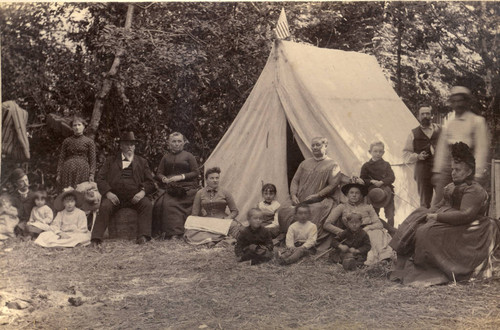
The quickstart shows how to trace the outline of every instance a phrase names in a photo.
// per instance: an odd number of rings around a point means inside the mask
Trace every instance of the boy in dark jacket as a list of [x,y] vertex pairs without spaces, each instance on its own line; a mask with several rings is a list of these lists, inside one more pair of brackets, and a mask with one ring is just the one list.
[[362,220],[362,216],[356,213],[352,213],[347,218],[347,229],[342,232],[338,236],[334,237],[331,244],[332,250],[329,257],[331,262],[338,263],[342,263],[345,270],[350,271],[362,266],[366,260],[368,252],[371,248],[370,240],[368,234],[361,228]]
[[257,208],[251,208],[247,214],[247,219],[249,223],[249,226],[242,230],[238,237],[235,249],[236,256],[240,257],[240,262],[251,260],[251,265],[259,264],[271,260],[273,256],[273,244],[270,231],[263,226],[262,225],[263,214],[261,210]]

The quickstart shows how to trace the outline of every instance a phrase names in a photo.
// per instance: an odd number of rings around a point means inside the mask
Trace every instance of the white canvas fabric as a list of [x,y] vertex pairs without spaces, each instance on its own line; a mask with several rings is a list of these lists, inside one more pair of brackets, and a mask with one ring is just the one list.
[[239,220],[245,220],[247,211],[261,200],[261,188],[263,183],[275,183],[278,191],[278,200],[282,206],[290,205],[286,158],[286,119],[290,124],[297,142],[305,158],[312,157],[309,144],[312,138],[319,136],[327,137],[329,141],[328,155],[339,164],[343,173],[349,176],[359,174],[362,164],[370,158],[368,151],[370,143],[380,139],[385,145],[384,159],[393,165],[396,178],[395,187],[396,223],[401,223],[409,213],[420,205],[412,167],[404,164],[402,150],[407,137],[418,122],[397,95],[385,77],[375,58],[366,54],[321,48],[289,41],[276,41],[263,71],[252,91],[236,118],[205,164],[205,169],[218,165],[222,170],[220,185],[232,194],[240,211]]

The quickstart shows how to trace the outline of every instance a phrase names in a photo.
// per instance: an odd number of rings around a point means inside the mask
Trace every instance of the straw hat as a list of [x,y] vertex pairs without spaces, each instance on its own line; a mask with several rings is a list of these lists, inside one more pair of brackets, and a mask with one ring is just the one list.
[[76,207],[79,207],[83,202],[83,195],[79,192],[70,187],[71,188],[67,188],[59,195],[58,195],[54,202],[54,208],[56,211],[60,211],[64,210],[64,199],[68,196],[74,196],[76,201]]

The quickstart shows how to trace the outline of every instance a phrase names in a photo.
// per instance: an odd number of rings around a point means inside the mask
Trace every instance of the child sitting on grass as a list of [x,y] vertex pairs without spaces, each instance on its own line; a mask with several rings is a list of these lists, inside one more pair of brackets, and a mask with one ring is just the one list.
[[395,176],[390,164],[382,158],[385,152],[385,148],[384,143],[380,141],[375,142],[371,143],[369,151],[371,158],[368,162],[364,163],[361,169],[360,178],[366,185],[370,196],[370,191],[375,188],[379,188],[383,190],[387,198],[378,202],[371,201],[372,204],[378,216],[382,206],[390,228],[394,227],[394,217],[395,213],[394,196],[394,188],[393,184],[395,180]]
[[87,227],[87,219],[84,211],[78,208],[83,198],[82,194],[72,189],[66,190],[57,197],[54,204],[55,210],[60,210],[50,226],[50,230],[41,233],[35,241],[36,244],[45,247],[74,247],[80,244],[85,245],[90,244],[90,233]]
[[257,206],[263,213],[263,220],[262,224],[265,228],[269,230],[273,238],[277,237],[280,233],[277,210],[280,208],[280,203],[275,200],[277,192],[276,185],[269,183],[263,185],[262,190],[262,196],[264,200],[258,203]]
[[236,256],[240,257],[240,262],[251,260],[251,265],[259,264],[271,260],[273,256],[272,252],[273,248],[273,244],[270,232],[262,225],[263,212],[257,208],[251,208],[247,214],[247,219],[249,223],[249,226],[243,229],[239,235],[237,241],[235,248],[235,252]]
[[286,244],[287,250],[282,255],[278,255],[278,263],[285,265],[295,263],[305,256],[310,254],[316,243],[317,237],[317,229],[316,225],[309,221],[311,214],[309,205],[305,204],[298,204],[295,208],[295,222],[289,227],[286,236]]
[[34,199],[35,205],[32,209],[29,220],[27,224],[26,229],[28,233],[32,238],[36,239],[41,232],[50,230],[50,225],[53,220],[53,212],[51,208],[46,205],[47,197],[47,193],[44,187],[40,186],[34,189]]
[[371,248],[370,240],[368,234],[361,228],[362,220],[362,216],[357,213],[350,213],[347,218],[347,229],[342,232],[337,236],[334,237],[331,244],[332,250],[329,257],[331,262],[338,263],[342,263],[345,270],[350,271],[362,266],[366,260],[368,252]]

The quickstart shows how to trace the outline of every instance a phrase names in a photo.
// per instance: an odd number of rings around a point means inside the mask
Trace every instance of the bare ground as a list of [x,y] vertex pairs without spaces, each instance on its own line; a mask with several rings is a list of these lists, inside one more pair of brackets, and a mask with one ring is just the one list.
[[[78,247],[74,249],[46,249],[36,246],[30,241],[13,240],[0,246],[0,326],[10,329],[205,329],[277,329],[292,328],[315,329],[394,329],[398,328],[421,329],[500,329],[500,279],[496,277],[488,281],[434,287],[424,289],[405,287],[385,279],[387,269],[382,267],[347,273],[339,266],[328,264],[325,258],[315,261],[308,259],[301,263],[287,267],[270,264],[251,266],[247,263],[237,263],[231,246],[208,249],[190,246],[180,241],[152,242],[140,247],[128,241],[106,241],[103,248]],[[11,303],[17,301],[26,308],[17,310]]]

